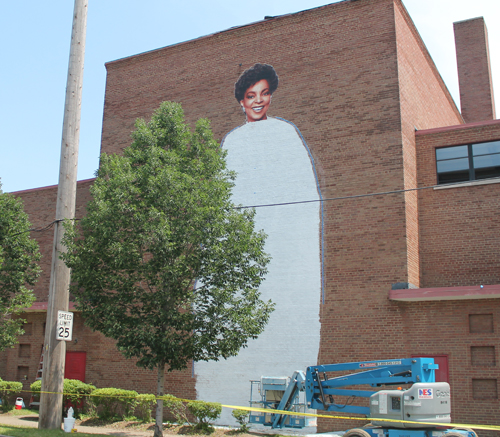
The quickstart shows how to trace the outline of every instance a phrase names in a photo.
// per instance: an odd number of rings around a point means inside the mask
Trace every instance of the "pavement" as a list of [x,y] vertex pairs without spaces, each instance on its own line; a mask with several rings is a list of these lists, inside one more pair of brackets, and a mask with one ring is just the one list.
[[[77,425],[76,427],[77,433],[98,434],[122,437],[128,436],[129,437],[151,437],[155,433],[152,431],[140,431],[132,430],[116,429],[105,427],[96,427]],[[0,414],[0,424],[9,426],[38,428],[38,415],[14,416],[4,414]],[[7,437],[9,436],[0,435],[0,437]]]
[[[77,433],[97,434],[121,437],[152,437],[154,433],[153,430],[149,431],[144,431],[121,429],[116,429],[108,427],[99,427],[85,426],[80,424],[75,426]],[[344,432],[336,432],[315,434],[313,430],[307,428],[303,429],[293,429],[287,428],[274,430],[267,428],[265,430],[266,434],[273,434],[286,435],[290,437],[341,437]],[[0,414],[0,424],[9,426],[38,428],[38,415],[14,416],[4,414]],[[168,432],[164,430],[164,435],[168,436]],[[9,437],[11,436],[0,435],[0,437]]]

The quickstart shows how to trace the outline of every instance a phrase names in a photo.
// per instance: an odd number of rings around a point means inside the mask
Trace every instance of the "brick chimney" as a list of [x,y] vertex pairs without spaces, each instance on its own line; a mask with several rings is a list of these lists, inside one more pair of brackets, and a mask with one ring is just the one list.
[[496,118],[489,52],[487,29],[483,17],[479,17],[454,23],[454,29],[460,93],[461,113],[466,123],[479,121],[492,120]]

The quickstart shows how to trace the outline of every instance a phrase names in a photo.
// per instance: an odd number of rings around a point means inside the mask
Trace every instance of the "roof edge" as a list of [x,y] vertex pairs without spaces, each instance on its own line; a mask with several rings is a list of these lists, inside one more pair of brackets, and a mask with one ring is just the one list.
[[[10,192],[8,193],[14,195],[23,194],[45,190],[57,188],[58,187],[57,183],[56,185],[51,185],[47,186],[28,189]],[[78,181],[77,182],[77,186],[81,184],[82,184],[94,181],[97,178],[88,178],[90,179],[86,179]]]
[[495,120],[490,120],[475,122],[467,123],[459,125],[448,126],[428,129],[421,130],[417,130],[415,133],[416,136],[433,134],[447,132],[455,131],[473,128],[482,127],[486,127],[492,125],[500,125],[500,119]]
[[422,37],[412,18],[402,0],[394,0],[394,5],[399,8],[411,32],[413,32],[416,38],[417,43],[420,47],[424,56],[427,60],[431,69],[434,73],[435,77],[454,111],[459,118],[463,120],[461,113],[447,86]]
[[163,50],[171,48],[216,36],[224,33],[233,31],[262,24],[262,23],[281,19],[329,7],[339,4],[348,2],[357,1],[355,0],[341,0],[320,6],[291,13],[284,14],[265,18],[261,20],[241,25],[235,26],[216,32],[173,44],[128,56],[104,63],[106,68],[114,66],[116,64],[136,59],[139,57],[150,55]]

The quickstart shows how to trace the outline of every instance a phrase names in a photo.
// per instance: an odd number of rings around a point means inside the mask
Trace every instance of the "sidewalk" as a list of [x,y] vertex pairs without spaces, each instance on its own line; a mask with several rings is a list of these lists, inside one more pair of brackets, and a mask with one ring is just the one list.
[[[127,437],[151,437],[155,433],[152,431],[141,431],[131,430],[115,429],[108,427],[96,427],[76,425],[77,433],[100,434],[121,437],[129,436]],[[0,424],[19,427],[27,427],[38,428],[38,415],[16,416],[11,416],[4,414],[0,414]],[[167,434],[164,430],[165,436]],[[6,437],[1,435],[0,435],[0,437]]]
[[[78,424],[74,427],[77,429],[77,433],[98,434],[120,437],[152,437],[155,431],[144,431],[129,429],[106,427],[95,427]],[[292,437],[341,437],[345,432],[333,432],[317,434],[313,431],[307,428],[303,429],[293,429],[289,428],[279,429],[267,429],[261,429],[263,436],[272,436],[272,434],[277,434],[281,436]],[[9,426],[38,428],[38,415],[14,416],[4,414],[0,414],[0,424]],[[179,437],[177,434],[169,434],[167,429],[163,431],[164,436]],[[258,430],[251,429],[251,433],[252,437],[260,434]],[[249,437],[249,434],[242,434],[241,437]],[[0,437],[10,437],[8,436],[0,435]]]

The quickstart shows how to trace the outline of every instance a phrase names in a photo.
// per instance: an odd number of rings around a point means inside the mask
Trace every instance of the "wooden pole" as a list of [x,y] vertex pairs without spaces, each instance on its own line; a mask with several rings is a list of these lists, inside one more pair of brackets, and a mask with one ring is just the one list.
[[66,92],[61,151],[59,180],[56,209],[56,218],[46,325],[40,406],[39,429],[61,429],[62,417],[62,400],[66,347],[65,341],[56,340],[56,328],[58,311],[68,311],[69,296],[70,271],[58,255],[66,249],[62,244],[64,230],[61,220],[75,218],[77,168],[82,90],[88,0],[75,0],[74,7],[72,34]]

